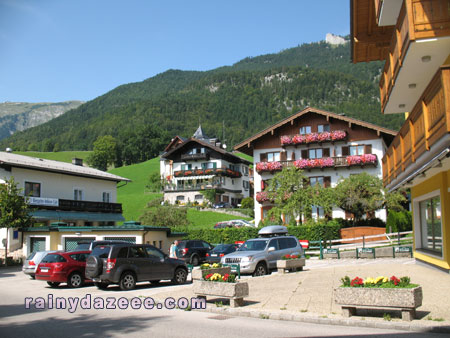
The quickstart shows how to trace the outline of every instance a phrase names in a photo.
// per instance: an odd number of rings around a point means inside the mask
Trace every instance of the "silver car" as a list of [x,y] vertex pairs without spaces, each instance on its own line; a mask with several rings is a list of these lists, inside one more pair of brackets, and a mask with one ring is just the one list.
[[287,229],[282,226],[273,226],[271,227],[266,227],[260,230],[259,235],[264,237],[247,240],[238,250],[233,253],[226,255],[221,259],[221,263],[230,264],[239,264],[241,273],[253,274],[253,276],[261,276],[269,273],[271,270],[276,269],[276,261],[286,254],[304,257],[304,252],[298,240],[295,236],[291,236],[287,235]]
[[23,265],[22,270],[25,274],[29,275],[33,280],[35,277],[35,273],[39,264],[42,260],[48,253],[53,253],[58,251],[35,251],[30,254],[26,259]]

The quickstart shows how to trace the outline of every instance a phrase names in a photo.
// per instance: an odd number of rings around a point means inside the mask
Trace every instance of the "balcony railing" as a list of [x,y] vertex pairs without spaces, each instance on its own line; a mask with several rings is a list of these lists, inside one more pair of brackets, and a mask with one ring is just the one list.
[[444,0],[430,0],[426,1],[412,0],[406,0],[402,6],[392,38],[389,49],[389,55],[387,59],[379,82],[381,105],[384,112],[394,85],[410,44],[417,39],[423,39],[441,37],[450,35],[450,12],[448,9],[448,1]]
[[293,135],[285,135],[280,137],[281,146],[294,146],[306,144],[306,145],[310,144],[314,144],[328,142],[344,141],[347,137],[347,133],[342,130],[336,130],[336,131],[316,133],[317,132],[300,135],[301,134]]
[[391,144],[382,160],[383,166],[383,179],[385,185],[389,184],[399,175],[406,170],[414,162],[444,136],[450,132],[450,125],[447,113],[450,109],[447,102],[450,102],[450,66],[443,66],[436,74],[420,98],[394,140]]
[[376,166],[378,162],[377,156],[374,154],[366,154],[362,155],[355,155],[340,157],[329,157],[317,159],[303,159],[287,161],[265,162],[258,162],[256,165],[256,171],[260,173],[263,172],[273,172],[280,171],[284,168],[293,166],[299,169],[306,170],[314,169],[335,168],[372,165]]
[[195,160],[209,160],[210,156],[209,153],[198,153],[196,154],[183,154],[181,155],[181,159],[182,161]]
[[73,200],[61,199],[50,199],[56,201],[53,203],[42,203],[38,204],[30,203],[30,206],[36,208],[41,209],[45,209],[67,211],[95,212],[112,213],[122,213],[122,204],[118,203],[111,203],[88,201]]
[[196,184],[176,185],[167,185],[163,188],[165,192],[180,191],[196,191],[212,189],[221,189],[223,188],[222,184],[218,183],[204,183],[200,184]]
[[208,169],[200,169],[184,170],[174,171],[174,176],[175,178],[180,177],[199,176],[214,175],[218,175],[236,178],[243,176],[240,172],[232,170],[229,168],[210,168]]

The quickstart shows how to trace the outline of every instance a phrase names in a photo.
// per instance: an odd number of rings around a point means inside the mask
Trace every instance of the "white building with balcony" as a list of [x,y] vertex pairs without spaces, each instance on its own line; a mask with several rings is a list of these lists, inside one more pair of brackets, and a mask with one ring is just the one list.
[[[382,178],[382,165],[381,161],[387,148],[397,133],[391,130],[341,115],[308,107],[303,110],[266,129],[235,146],[236,150],[254,157],[255,172],[254,176],[255,198],[255,225],[266,217],[267,213],[273,206],[263,191],[274,174],[286,166],[294,166],[304,171],[304,175],[308,177],[311,184],[320,184],[326,187],[334,187],[340,179],[363,172]],[[346,214],[341,208],[334,208],[331,217],[336,218],[351,218],[353,215]],[[312,214],[314,218],[325,217],[322,207],[312,207]],[[377,210],[374,216],[386,221],[386,210]]]
[[161,178],[165,180],[164,193],[164,200],[172,204],[202,203],[206,201],[201,191],[214,189],[216,193],[215,202],[224,202],[234,206],[240,203],[243,198],[250,196],[250,175],[249,168],[250,162],[227,151],[220,144],[217,139],[205,136],[200,126],[191,139],[174,138],[167,148],[165,153],[161,156],[160,169]]

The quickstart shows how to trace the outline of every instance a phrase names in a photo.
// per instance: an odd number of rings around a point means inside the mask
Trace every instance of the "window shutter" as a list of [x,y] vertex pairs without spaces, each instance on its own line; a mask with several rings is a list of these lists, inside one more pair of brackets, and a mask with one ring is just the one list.
[[216,169],[217,167],[217,163],[215,162],[213,162],[213,168]]
[[308,158],[308,150],[302,150],[301,153],[302,159],[304,159]]
[[348,156],[349,154],[349,146],[343,146],[342,149],[342,156]]
[[365,145],[364,148],[364,153],[367,154],[371,154],[372,152],[372,145]]
[[331,177],[329,176],[325,176],[324,179],[324,186],[327,188],[331,186]]
[[265,182],[263,181],[261,181],[261,191],[263,191],[265,187]]
[[295,152],[293,151],[291,155],[291,160],[295,160]]
[[267,153],[261,153],[260,156],[260,162],[267,162]]
[[330,157],[330,149],[328,148],[323,148],[323,157]]
[[287,159],[287,153],[286,151],[282,151],[280,154],[280,161],[286,161]]

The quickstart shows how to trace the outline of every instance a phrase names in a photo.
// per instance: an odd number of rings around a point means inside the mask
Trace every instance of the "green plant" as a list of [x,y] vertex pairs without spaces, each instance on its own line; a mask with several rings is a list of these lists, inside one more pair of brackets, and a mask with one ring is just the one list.
[[306,309],[302,309],[301,308],[300,312],[304,313],[309,311]]
[[223,302],[221,301],[216,301],[215,303],[216,307],[223,307]]
[[390,314],[386,313],[383,314],[383,319],[386,321],[390,321],[392,320]]
[[398,211],[390,210],[387,218],[386,225],[386,232],[397,232],[412,231],[412,215],[410,211],[402,210],[404,211]]
[[285,307],[281,307],[280,310],[287,310],[287,308]]
[[376,288],[413,288],[419,285],[410,283],[410,278],[405,276],[400,278],[400,279],[395,276],[392,276],[389,278],[383,276],[379,276],[375,278],[369,277],[365,279],[359,278],[361,277],[356,277],[350,280],[348,276],[341,278],[342,283],[341,287],[353,287]]
[[236,277],[235,275],[227,274],[227,273],[222,276],[221,274],[217,273],[211,273],[209,274],[204,276],[204,280],[207,281],[216,282],[229,283],[233,283],[236,281]]
[[265,314],[261,314],[258,316],[262,319],[269,319],[269,316]]
[[254,199],[252,197],[249,197],[242,199],[241,204],[241,208],[244,209],[254,209]]

